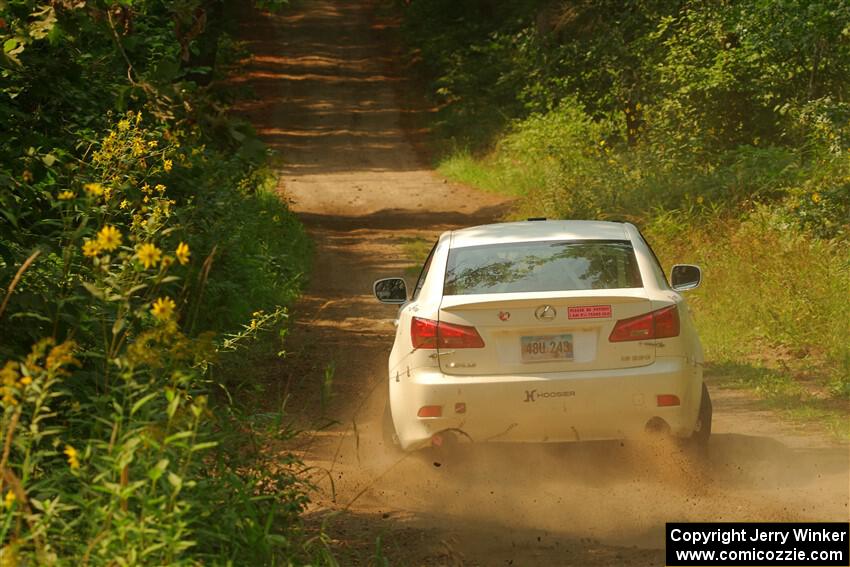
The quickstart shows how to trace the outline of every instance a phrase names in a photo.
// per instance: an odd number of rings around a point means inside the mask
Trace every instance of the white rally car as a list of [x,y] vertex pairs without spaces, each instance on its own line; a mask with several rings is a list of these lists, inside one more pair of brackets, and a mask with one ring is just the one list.
[[702,277],[697,265],[673,265],[670,286],[655,255],[636,227],[626,222],[532,220],[481,226],[443,233],[432,250],[410,295],[402,277],[375,281],[374,293],[381,302],[400,304],[396,336],[389,360],[389,399],[386,420],[392,439],[406,451],[443,443],[451,435],[474,441],[564,442],[634,438],[648,431],[667,433],[705,447],[711,432],[712,405],[702,377],[704,353],[681,292],[698,286]]

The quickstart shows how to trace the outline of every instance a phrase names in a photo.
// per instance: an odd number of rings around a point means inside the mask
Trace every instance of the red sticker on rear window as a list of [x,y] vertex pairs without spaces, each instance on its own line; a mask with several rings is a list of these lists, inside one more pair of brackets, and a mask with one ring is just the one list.
[[597,305],[593,306],[568,307],[568,319],[579,319],[602,318],[610,318],[612,314],[612,310],[610,305]]

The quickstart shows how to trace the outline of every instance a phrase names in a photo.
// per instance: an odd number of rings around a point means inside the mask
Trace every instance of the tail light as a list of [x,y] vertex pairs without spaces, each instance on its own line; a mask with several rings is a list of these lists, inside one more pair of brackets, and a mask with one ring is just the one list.
[[413,348],[433,349],[437,348],[437,322],[432,320],[413,317],[411,323],[411,337]]
[[679,336],[680,330],[680,323],[676,304],[643,315],[621,320],[617,322],[609,337],[609,342],[619,342],[667,338]]
[[481,348],[485,346],[482,338],[474,327],[453,324],[415,317],[411,320],[411,338],[414,349],[457,348]]

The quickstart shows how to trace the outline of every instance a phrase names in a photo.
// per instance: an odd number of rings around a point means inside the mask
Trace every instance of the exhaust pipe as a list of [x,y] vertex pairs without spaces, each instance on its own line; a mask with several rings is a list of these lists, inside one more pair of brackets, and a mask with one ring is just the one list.
[[655,416],[648,420],[645,426],[645,432],[654,435],[660,434],[669,435],[671,430],[669,425],[662,417]]

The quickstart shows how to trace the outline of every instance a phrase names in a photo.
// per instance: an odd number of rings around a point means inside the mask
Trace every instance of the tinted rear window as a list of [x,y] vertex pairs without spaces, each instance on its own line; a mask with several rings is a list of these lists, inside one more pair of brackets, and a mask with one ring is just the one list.
[[463,295],[476,294],[634,288],[642,288],[642,281],[631,242],[623,240],[583,240],[579,241],[543,241],[463,247],[450,250],[443,295]]

